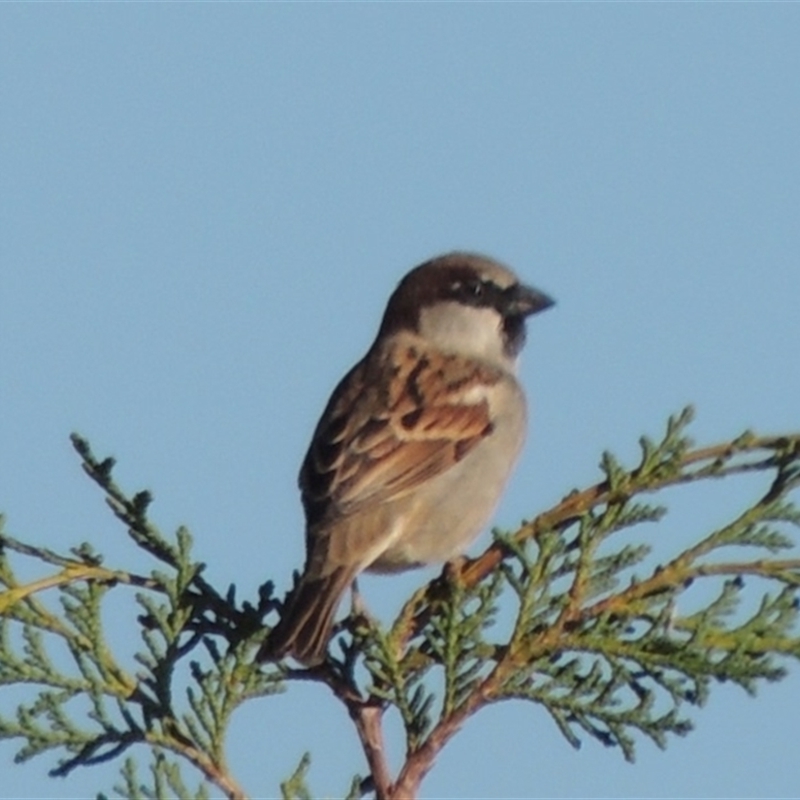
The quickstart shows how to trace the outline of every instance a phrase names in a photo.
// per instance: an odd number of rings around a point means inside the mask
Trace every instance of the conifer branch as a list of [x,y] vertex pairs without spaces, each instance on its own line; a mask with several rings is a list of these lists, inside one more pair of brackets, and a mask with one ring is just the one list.
[[[663,748],[668,734],[686,735],[692,724],[680,715],[682,705],[703,705],[712,681],[734,681],[751,693],[758,681],[782,678],[784,668],[774,663],[774,656],[800,657],[800,641],[796,632],[800,559],[706,560],[723,548],[755,548],[773,554],[794,544],[779,527],[800,525],[800,511],[785,498],[800,484],[800,435],[759,438],[748,432],[728,443],[693,450],[684,432],[692,416],[691,408],[670,420],[661,443],[642,438],[640,463],[627,471],[607,452],[600,463],[606,480],[570,496],[511,535],[501,536],[483,555],[430,583],[407,603],[391,630],[391,651],[382,632],[372,632],[370,693],[397,707],[406,728],[409,746],[405,762],[389,796],[412,798],[443,747],[469,718],[488,704],[510,699],[524,699],[544,707],[568,741],[578,747],[581,731],[633,759],[636,731]],[[597,552],[616,532],[641,523],[659,521],[666,510],[633,501],[638,496],[688,482],[770,471],[775,474],[767,490],[748,510],[642,579],[630,573],[649,554],[649,547],[626,545],[609,555]],[[509,642],[492,642],[485,637],[493,620],[493,597],[502,589],[510,589],[519,603],[516,622]],[[688,617],[678,615],[678,599],[696,580],[726,577],[717,600]],[[409,679],[421,688],[431,670],[442,670],[445,688],[437,719],[430,719],[430,702],[417,704],[425,713],[410,712]],[[756,576],[778,586],[778,595],[765,595],[757,612],[741,621],[736,614],[746,575]],[[655,714],[657,697],[670,699],[672,708]],[[619,588],[623,574],[629,573],[627,584]]]
[[[126,526],[130,540],[157,562],[148,576],[109,566],[86,544],[61,554],[23,542],[0,531],[0,686],[35,685],[39,693],[9,717],[0,716],[0,738],[19,738],[18,762],[46,753],[59,753],[53,776],[116,759],[135,746],[151,749],[149,779],[141,779],[131,758],[124,759],[117,795],[133,798],[206,798],[210,786],[231,799],[247,796],[226,763],[226,739],[233,714],[243,703],[278,692],[295,680],[322,682],[347,709],[360,739],[369,775],[355,775],[346,796],[411,800],[445,746],[470,718],[493,703],[517,699],[545,712],[565,738],[576,747],[587,737],[617,749],[629,760],[642,736],[664,748],[670,735],[684,735],[692,728],[685,709],[702,706],[715,682],[731,681],[752,694],[761,682],[781,679],[787,659],[800,659],[797,625],[800,559],[786,556],[796,542],[788,533],[800,525],[800,512],[789,497],[800,484],[800,435],[758,437],[748,432],[730,442],[693,450],[685,431],[693,413],[689,409],[670,419],[661,441],[641,438],[639,462],[627,469],[608,452],[601,457],[602,482],[567,497],[511,534],[496,533],[494,542],[479,558],[448,566],[440,577],[416,591],[387,630],[361,616],[346,619],[325,663],[310,669],[255,665],[252,658],[268,631],[267,617],[280,606],[267,582],[254,602],[237,602],[235,588],[221,593],[204,579],[186,528],[166,537],[149,519],[150,493],[125,494],[112,477],[114,459],[96,459],[84,438],[72,437],[86,474],[101,488],[114,515]],[[768,484],[750,506],[663,563],[653,564],[647,544],[618,544],[617,533],[662,519],[667,510],[642,499],[669,487],[745,474],[770,476]],[[143,644],[132,666],[123,664],[106,643],[100,610],[109,592],[133,588],[140,611],[138,625]],[[382,729],[385,714],[397,714],[405,732],[405,760],[395,776],[391,771]],[[311,760],[305,755],[281,789],[284,798],[311,798],[306,781]],[[29,559],[47,568],[44,575],[23,583],[12,568],[12,559]],[[181,777],[180,763],[198,770],[203,783],[191,792]],[[76,720],[71,699],[88,698],[90,714]],[[514,612],[504,635],[493,627],[500,610]],[[712,589],[710,600],[698,601],[691,588],[699,583]]]

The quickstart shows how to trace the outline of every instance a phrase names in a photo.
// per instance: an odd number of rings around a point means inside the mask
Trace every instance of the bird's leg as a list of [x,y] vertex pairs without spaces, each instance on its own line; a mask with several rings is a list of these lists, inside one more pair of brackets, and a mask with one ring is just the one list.
[[461,555],[453,558],[445,563],[442,571],[441,578],[447,585],[459,585],[462,581],[462,575],[465,567],[470,561],[469,556]]
[[350,587],[351,596],[350,609],[348,616],[339,622],[336,627],[337,632],[344,629],[348,629],[352,631],[357,627],[359,623],[369,627],[373,627],[377,625],[377,621],[370,613],[358,588],[357,579],[354,579]]
[[465,568],[471,561],[467,556],[461,555],[453,558],[444,563],[442,570],[439,576],[428,584],[425,593],[425,599],[430,605],[444,600],[450,597],[453,593],[463,582],[462,575]]
[[363,597],[359,591],[357,578],[354,578],[350,587],[351,593],[351,604],[350,615],[354,617],[364,617],[368,619],[370,618]]
[[350,615],[353,619],[363,621],[371,627],[375,627],[379,625],[379,621],[368,609],[363,596],[359,591],[357,579],[354,579],[351,585],[351,606]]

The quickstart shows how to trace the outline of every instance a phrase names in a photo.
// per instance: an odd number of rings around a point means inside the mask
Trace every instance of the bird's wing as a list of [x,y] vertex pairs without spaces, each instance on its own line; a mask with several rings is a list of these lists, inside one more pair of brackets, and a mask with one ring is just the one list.
[[368,504],[378,504],[399,498],[459,462],[493,430],[487,391],[502,378],[499,371],[464,358],[423,350],[419,345],[407,344],[391,346],[358,364],[337,387],[320,422],[300,472],[300,482],[308,525],[355,513]]

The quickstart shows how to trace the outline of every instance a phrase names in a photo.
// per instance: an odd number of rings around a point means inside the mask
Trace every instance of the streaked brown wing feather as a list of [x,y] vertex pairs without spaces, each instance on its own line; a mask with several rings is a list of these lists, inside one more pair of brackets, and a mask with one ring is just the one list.
[[492,429],[488,403],[474,392],[470,403],[467,391],[499,381],[499,373],[458,357],[431,353],[421,354],[416,347],[408,345],[389,348],[378,356],[364,360],[347,375],[334,392],[318,427],[300,473],[300,484],[309,527],[325,519],[354,513],[366,503],[384,502],[398,498],[423,482],[447,470],[467,455]]

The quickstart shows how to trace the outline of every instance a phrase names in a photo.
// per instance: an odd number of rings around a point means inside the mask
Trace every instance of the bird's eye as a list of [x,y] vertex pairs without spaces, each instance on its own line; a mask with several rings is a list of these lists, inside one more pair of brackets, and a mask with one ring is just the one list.
[[469,297],[480,297],[484,292],[484,286],[482,282],[478,280],[456,280],[451,285],[451,289],[454,294]]

